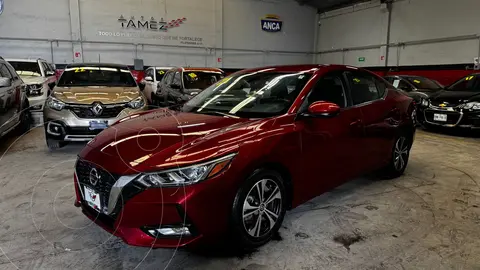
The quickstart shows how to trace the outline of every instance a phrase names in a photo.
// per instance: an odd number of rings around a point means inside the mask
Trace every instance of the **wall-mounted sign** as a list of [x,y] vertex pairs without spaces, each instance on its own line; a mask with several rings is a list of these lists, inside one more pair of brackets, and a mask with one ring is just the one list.
[[359,57],[358,60],[360,62],[365,62],[366,58],[365,60],[365,57]]
[[272,32],[280,32],[282,29],[283,22],[281,21],[279,16],[271,14],[267,14],[264,18],[261,19],[261,26],[263,31]]
[[0,0],[0,16],[3,12],[4,8],[4,0]]
[[147,18],[146,20],[144,16],[139,17],[141,18],[136,20],[134,15],[128,21],[122,14],[118,20],[122,28],[131,29],[142,29],[154,31],[166,31],[171,28],[178,27],[182,24],[187,20],[185,17],[176,19],[176,20],[167,21],[162,18],[159,20],[157,20],[152,16],[149,21]]

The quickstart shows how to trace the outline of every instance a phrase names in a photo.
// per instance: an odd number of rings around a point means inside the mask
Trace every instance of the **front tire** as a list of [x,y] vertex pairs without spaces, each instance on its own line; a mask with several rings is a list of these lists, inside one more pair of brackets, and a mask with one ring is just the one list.
[[47,146],[50,151],[58,150],[58,149],[62,148],[67,145],[67,142],[51,139],[47,139]]
[[260,169],[251,175],[245,182],[238,191],[233,204],[231,220],[232,220],[231,228],[232,234],[235,239],[243,249],[249,249],[261,246],[269,242],[279,229],[283,221],[286,212],[287,204],[287,194],[285,188],[284,180],[278,172],[272,170]]
[[387,179],[391,179],[396,178],[402,175],[407,167],[412,143],[410,138],[404,134],[398,136],[395,141],[393,147],[390,162],[384,169],[382,173],[382,176]]

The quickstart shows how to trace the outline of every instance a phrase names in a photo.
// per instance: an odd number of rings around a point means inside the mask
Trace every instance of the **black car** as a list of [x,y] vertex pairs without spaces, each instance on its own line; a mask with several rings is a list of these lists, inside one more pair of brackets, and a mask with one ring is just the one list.
[[475,129],[480,129],[480,73],[478,74],[474,74],[464,77],[443,90],[432,94],[428,100],[420,105],[422,109],[424,118],[423,124],[428,127],[429,126],[456,127]]
[[436,81],[423,77],[419,76],[405,75],[394,75],[383,77],[388,81],[394,86],[399,89],[403,90],[407,95],[411,97],[419,104],[421,103],[423,99],[427,99],[433,94],[443,89],[444,87]]

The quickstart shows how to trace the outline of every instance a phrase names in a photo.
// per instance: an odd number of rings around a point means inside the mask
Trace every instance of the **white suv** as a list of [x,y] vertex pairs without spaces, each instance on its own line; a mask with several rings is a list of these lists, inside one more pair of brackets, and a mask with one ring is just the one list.
[[50,94],[54,87],[57,79],[55,69],[53,65],[42,59],[6,59],[15,69],[26,85],[26,91],[30,106],[31,106],[31,113],[34,120],[35,124],[41,124],[43,119],[43,107],[47,98]]

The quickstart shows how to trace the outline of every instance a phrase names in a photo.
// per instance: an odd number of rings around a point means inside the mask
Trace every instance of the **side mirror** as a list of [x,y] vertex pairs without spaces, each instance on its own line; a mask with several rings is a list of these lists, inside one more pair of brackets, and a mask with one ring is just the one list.
[[181,88],[181,86],[177,84],[170,84],[170,88],[180,90]]
[[340,110],[340,108],[337,104],[329,102],[322,101],[318,101],[313,103],[309,106],[307,116],[314,117],[333,117],[339,114]]
[[153,78],[151,76],[147,76],[143,79],[148,82],[153,82]]
[[11,86],[11,80],[8,78],[4,77],[0,77],[0,87],[7,87]]
[[146,85],[144,81],[142,81],[138,83],[138,85],[141,91],[143,91],[145,89]]

